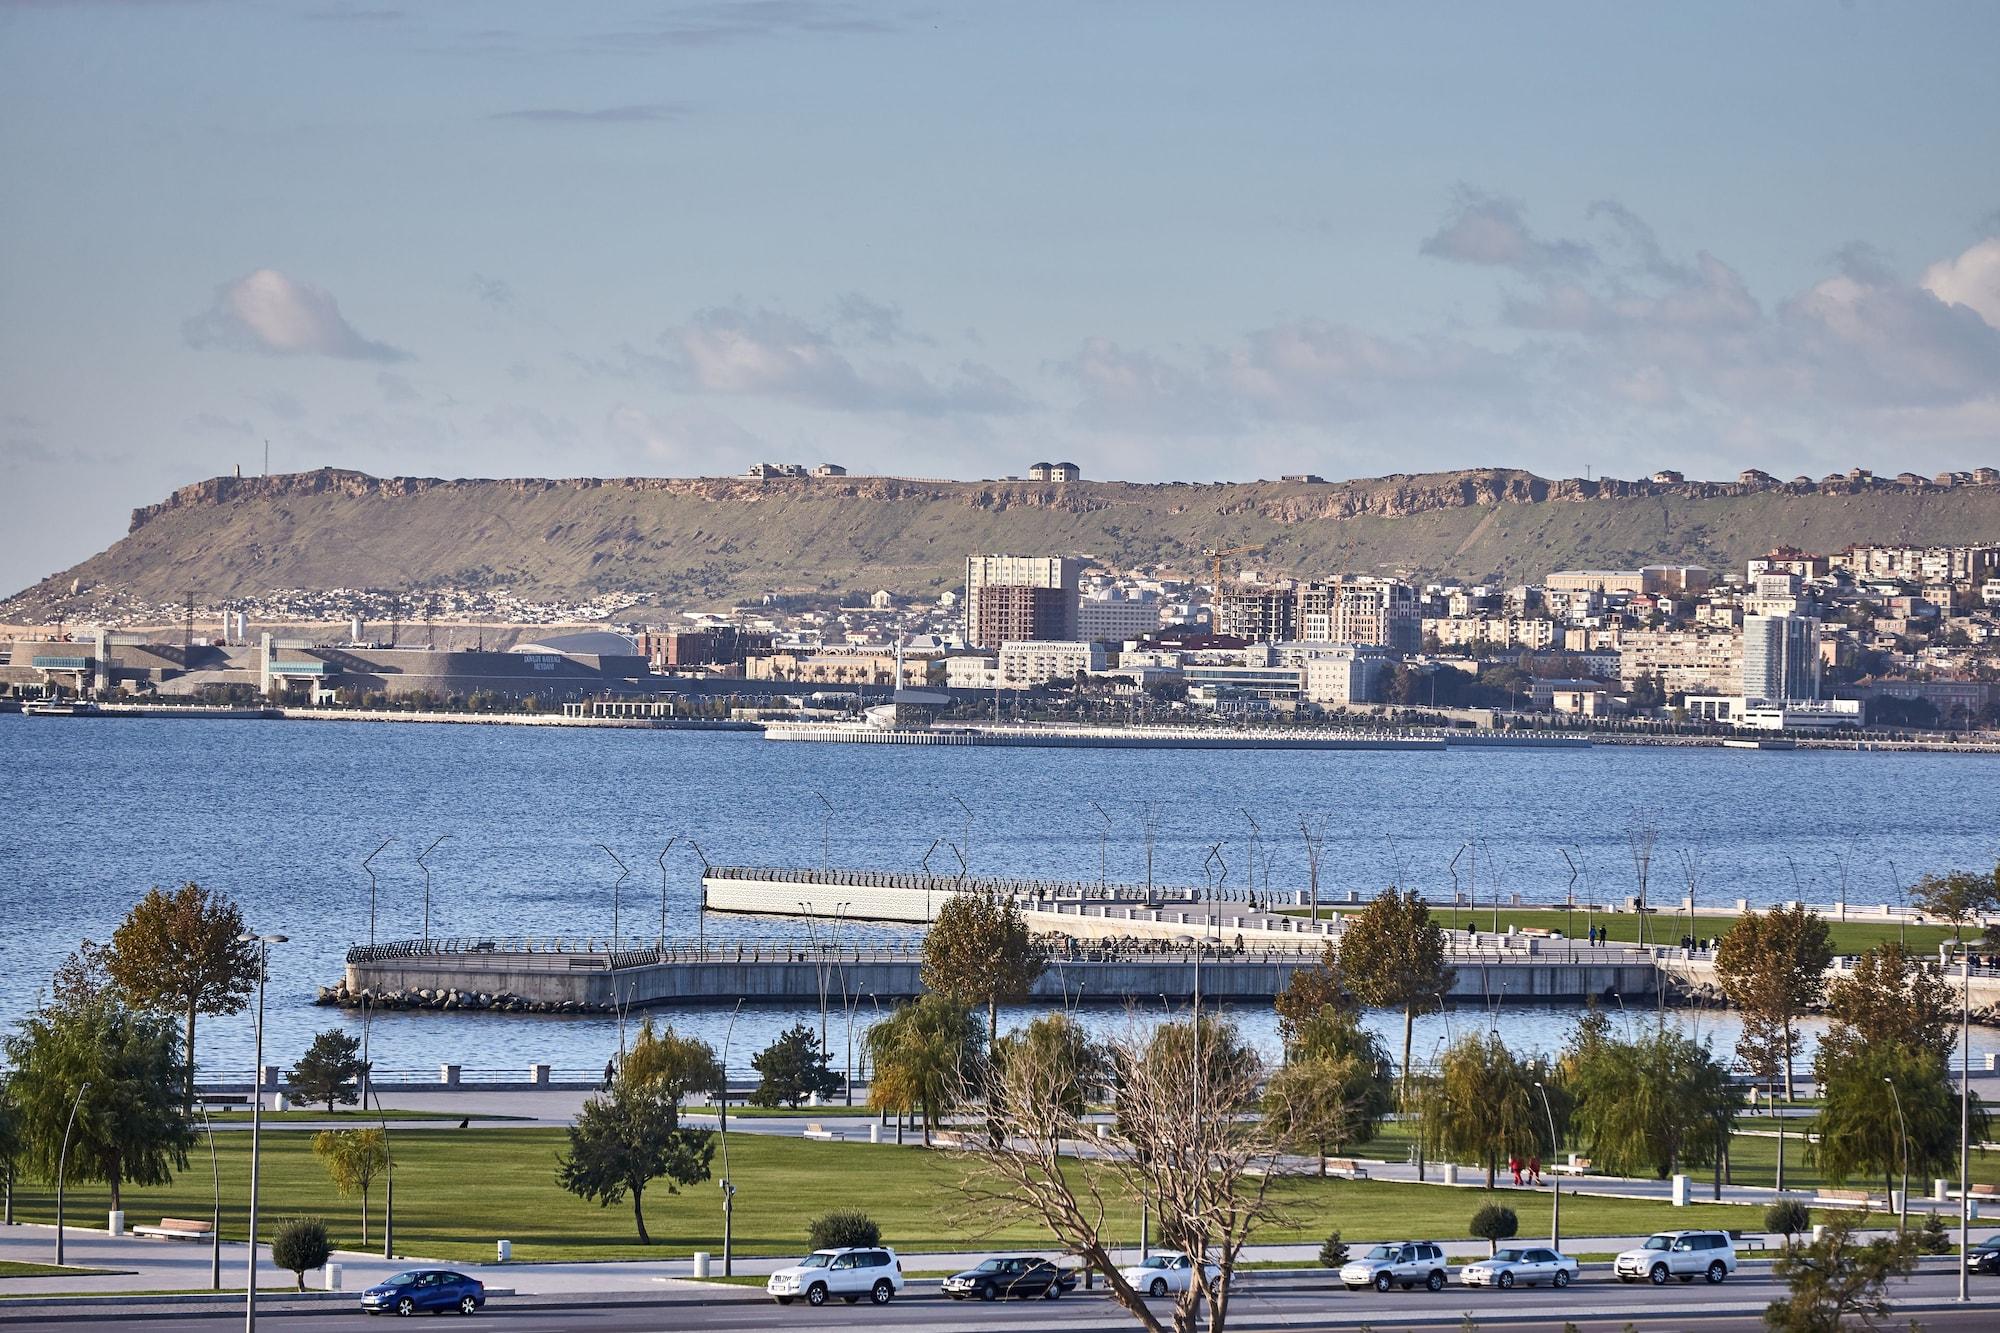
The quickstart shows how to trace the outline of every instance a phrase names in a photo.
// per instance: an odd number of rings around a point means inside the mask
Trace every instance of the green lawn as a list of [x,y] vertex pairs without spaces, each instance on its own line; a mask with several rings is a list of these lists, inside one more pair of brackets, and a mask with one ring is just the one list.
[[[283,1111],[265,1110],[260,1117],[263,1123],[311,1122],[316,1123],[351,1122],[359,1127],[381,1124],[385,1116],[372,1111],[365,1113],[355,1109],[343,1109],[330,1114],[323,1109],[294,1109]],[[403,1111],[391,1109],[386,1112],[386,1119],[391,1122],[449,1122],[454,1124],[465,1117],[457,1112]],[[247,1124],[252,1118],[248,1109],[210,1113],[210,1119],[216,1123]],[[525,1117],[483,1114],[475,1118],[482,1121],[498,1121],[519,1120]]]
[[[398,1252],[458,1261],[490,1259],[496,1239],[510,1238],[521,1261],[627,1258],[720,1249],[720,1199],[713,1181],[674,1196],[657,1187],[647,1195],[647,1219],[656,1243],[651,1251],[635,1244],[629,1203],[603,1209],[563,1193],[554,1181],[555,1158],[566,1137],[553,1129],[509,1128],[467,1132],[411,1130],[395,1135]],[[833,1208],[863,1206],[881,1226],[886,1241],[908,1251],[1049,1244],[1041,1228],[1022,1221],[989,1228],[956,1190],[960,1167],[950,1159],[920,1150],[742,1134],[730,1139],[736,1185],[735,1246],[745,1255],[795,1254],[802,1249],[807,1220]],[[1471,1213],[1487,1198],[1481,1191],[1385,1182],[1307,1179],[1284,1183],[1286,1221],[1261,1237],[1271,1241],[1316,1241],[1336,1227],[1352,1242],[1403,1236],[1465,1238]],[[322,1216],[340,1248],[359,1248],[358,1201],[338,1198],[310,1151],[308,1133],[278,1130],[264,1137],[260,1217],[271,1222],[300,1213]],[[1668,1226],[1758,1226],[1756,1210],[1727,1206],[1674,1210],[1663,1203],[1573,1197],[1564,1199],[1564,1231],[1580,1236],[1632,1234]],[[194,1163],[170,1187],[125,1190],[128,1219],[142,1223],[164,1215],[206,1217],[211,1195],[204,1163]],[[226,1235],[243,1236],[247,1184],[247,1135],[219,1138]],[[68,1217],[100,1224],[109,1202],[101,1187],[80,1185],[67,1192]],[[1502,1191],[1531,1232],[1546,1205],[1547,1191]],[[17,1191],[18,1214],[30,1220],[52,1220],[49,1197],[24,1183]],[[1140,1226],[1136,1207],[1115,1211],[1114,1224],[1136,1242]],[[369,1239],[379,1247],[380,1187],[374,1194]]]
[[[1631,912],[1589,913],[1579,907],[1573,914],[1561,909],[1502,909],[1499,914],[1500,928],[1555,930],[1582,939],[1591,924],[1605,929],[1611,942],[1638,943],[1642,917]],[[1844,922],[1828,919],[1833,949],[1838,954],[1859,954],[1875,944],[1903,939],[1913,951],[1934,956],[1937,946],[1952,936],[1947,927],[1848,920]],[[1485,936],[1493,933],[1495,917],[1492,909],[1431,905],[1431,913],[1440,923],[1460,933],[1468,923]],[[1687,916],[1663,909],[1646,914],[1643,920],[1647,943],[1677,944],[1689,928]],[[1702,938],[1724,935],[1737,918],[1730,916],[1696,915],[1692,933]],[[1280,910],[1293,915],[1306,915],[1309,908],[1288,907]]]
[[15,1278],[34,1278],[58,1276],[73,1277],[90,1277],[114,1274],[119,1271],[74,1266],[0,1260],[0,1279]]

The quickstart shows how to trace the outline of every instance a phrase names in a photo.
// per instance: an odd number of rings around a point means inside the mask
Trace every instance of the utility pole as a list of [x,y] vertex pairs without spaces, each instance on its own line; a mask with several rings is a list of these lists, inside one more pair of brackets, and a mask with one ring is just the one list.
[[261,1110],[263,1091],[262,1042],[263,1038],[265,987],[268,971],[269,945],[287,942],[288,937],[281,934],[259,934],[247,932],[238,937],[239,941],[257,945],[259,961],[257,1001],[255,1015],[255,1060],[253,1071],[252,1125],[249,1194],[245,1333],[255,1333],[257,1260],[257,1226],[260,1154]]
[[[1551,1248],[1559,1253],[1561,1249],[1560,1214],[1561,1174],[1552,1170],[1551,1177],[1553,1203],[1552,1214]],[[1552,1168],[1559,1148],[1555,1124],[1545,1085],[1538,1079],[1534,1084],[1540,1095],[1548,1122],[1551,1141],[1551,1162]]]

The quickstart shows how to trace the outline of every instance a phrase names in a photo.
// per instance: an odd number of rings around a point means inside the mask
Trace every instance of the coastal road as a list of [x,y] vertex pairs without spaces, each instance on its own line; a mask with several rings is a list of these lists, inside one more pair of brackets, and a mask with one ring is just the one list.
[[[1761,1310],[1781,1289],[1765,1275],[1733,1279],[1722,1286],[1627,1286],[1597,1275],[1563,1292],[1518,1289],[1509,1293],[1453,1287],[1443,1292],[1346,1293],[1323,1280],[1274,1276],[1248,1282],[1232,1304],[1230,1327],[1254,1331],[1350,1329],[1366,1323],[1380,1333],[1398,1330],[1460,1329],[1469,1311],[1481,1326],[1555,1329],[1568,1320],[1586,1333],[1617,1333],[1626,1324],[1717,1333],[1748,1333],[1762,1328]],[[922,1333],[1125,1333],[1135,1322],[1100,1294],[1077,1293],[1059,1302],[955,1303],[931,1293],[902,1297],[887,1308],[835,1304],[817,1312],[799,1305],[783,1308],[751,1294],[710,1304],[676,1301],[645,1302],[642,1295],[607,1293],[603,1303],[529,1304],[499,1300],[475,1318],[448,1317],[450,1329],[515,1333],[546,1330],[587,1330],[591,1333],[665,1333],[669,1330],[891,1329]],[[1956,1278],[1947,1270],[1934,1270],[1898,1285],[1895,1299],[1923,1308],[1912,1310],[1927,1329],[1963,1333],[2000,1327],[2000,1281],[1974,1285],[1972,1306],[1955,1307]],[[259,1325],[308,1333],[383,1327],[344,1304],[311,1311],[260,1311]],[[89,1310],[9,1314],[9,1329],[75,1330],[80,1326],[135,1323],[132,1311]],[[198,1315],[172,1314],[143,1319],[143,1327],[163,1333],[216,1333],[243,1326],[239,1305]]]

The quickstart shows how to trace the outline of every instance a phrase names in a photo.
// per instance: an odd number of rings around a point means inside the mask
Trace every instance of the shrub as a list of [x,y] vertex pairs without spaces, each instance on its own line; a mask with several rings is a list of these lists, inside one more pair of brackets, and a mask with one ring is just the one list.
[[809,1224],[808,1235],[809,1248],[816,1250],[880,1245],[881,1241],[879,1226],[863,1212],[853,1209],[836,1209],[816,1218]]
[[1941,1215],[1934,1212],[1928,1214],[1915,1239],[1916,1247],[1920,1253],[1931,1255],[1942,1255],[1951,1253],[1955,1243]]
[[1497,1252],[1497,1241],[1504,1239],[1510,1239],[1518,1234],[1518,1218],[1514,1209],[1498,1204],[1485,1204],[1472,1216],[1470,1229],[1474,1237],[1488,1240],[1490,1252]]
[[1349,1260],[1349,1247],[1343,1242],[1340,1231],[1336,1230],[1330,1233],[1320,1248],[1318,1259],[1322,1266],[1328,1268],[1339,1268]]
[[1809,1209],[1796,1199],[1781,1199],[1769,1205],[1764,1213],[1764,1226],[1767,1231],[1784,1235],[1787,1251],[1791,1248],[1795,1237],[1808,1231],[1811,1225]]
[[273,1235],[271,1243],[272,1261],[276,1267],[294,1272],[299,1291],[304,1291],[304,1272],[325,1266],[332,1253],[326,1225],[318,1218],[293,1218],[281,1222]]

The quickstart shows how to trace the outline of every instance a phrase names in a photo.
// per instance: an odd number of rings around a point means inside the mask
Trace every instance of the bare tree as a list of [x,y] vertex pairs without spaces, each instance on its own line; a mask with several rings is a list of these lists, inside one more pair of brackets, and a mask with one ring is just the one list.
[[[1016,1059],[994,1065],[987,1090],[1001,1134],[990,1140],[963,1142],[963,1197],[997,1228],[1017,1218],[1040,1224],[1061,1244],[1104,1275],[1111,1297],[1150,1333],[1224,1333],[1233,1278],[1242,1249],[1260,1227],[1276,1219],[1279,1146],[1257,1114],[1264,1064],[1229,1024],[1211,1018],[1168,1024],[1145,1033],[1136,1019],[1109,1044],[1117,1084],[1118,1131],[1100,1140],[1082,1119],[1071,1070],[1064,1061]],[[1177,1299],[1168,1325],[1120,1273],[1110,1213],[1142,1201],[1155,1220],[1156,1244],[1186,1253],[1195,1263],[1191,1287]]]
[[1650,810],[1641,809],[1634,812],[1628,827],[1627,838],[1635,873],[1637,892],[1639,942],[1643,945],[1649,942],[1646,917],[1649,910],[1648,891],[1651,864],[1658,835],[1658,823],[1656,815]]

